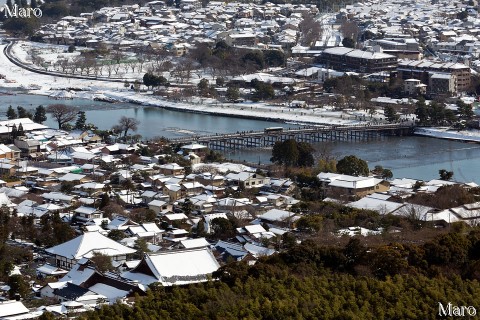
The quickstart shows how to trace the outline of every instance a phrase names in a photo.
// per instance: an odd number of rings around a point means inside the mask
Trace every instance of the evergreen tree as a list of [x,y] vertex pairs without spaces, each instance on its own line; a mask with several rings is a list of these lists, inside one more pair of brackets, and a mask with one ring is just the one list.
[[25,134],[23,127],[24,126],[20,123],[18,127],[17,136],[17,137],[20,136],[24,136]]
[[452,179],[454,174],[453,171],[448,171],[444,169],[440,169],[439,171],[440,179],[443,180],[447,181]]
[[100,205],[99,208],[102,209],[107,206],[110,202],[110,198],[108,194],[108,192],[107,194],[106,192],[102,194],[101,199]]
[[31,290],[30,291],[30,287],[28,283],[23,275],[13,275],[9,277],[8,282],[9,287],[10,285],[9,295],[11,299],[14,299],[17,294],[21,296],[19,297],[25,298]]
[[31,113],[27,111],[24,107],[18,106],[17,105],[18,118],[31,118],[33,117]]
[[77,119],[75,125],[75,129],[84,130],[86,127],[86,116],[84,111],[79,111],[77,117]]
[[473,118],[474,114],[474,112],[471,104],[467,104],[461,100],[459,99],[457,102],[457,110],[459,117],[465,119],[469,120]]
[[385,119],[389,122],[394,122],[398,121],[399,117],[399,116],[396,111],[392,106],[388,106],[384,108],[384,113]]
[[7,6],[11,9],[13,6],[12,0],[7,0],[6,3]]
[[34,122],[41,124],[47,120],[46,113],[46,108],[42,105],[40,105],[36,108],[35,113],[33,119]]
[[338,173],[355,176],[369,176],[369,170],[367,162],[353,155],[345,157],[338,161],[336,168],[337,168]]
[[35,9],[36,8],[38,7],[37,0],[31,0],[30,4],[31,8]]
[[297,147],[297,143],[294,139],[290,139],[283,142],[276,142],[272,150],[272,154],[271,161],[279,164],[283,164],[287,166],[295,166],[298,162],[299,156],[299,152]]
[[308,167],[313,165],[314,163],[313,153],[314,149],[309,143],[303,142],[298,143],[295,139],[291,139],[281,142],[276,142],[273,148],[272,153],[271,161],[279,164],[283,164],[287,166],[295,166]]
[[417,119],[417,121],[421,124],[427,124],[428,119],[427,110],[427,106],[425,100],[426,99],[421,98],[417,101],[416,106],[415,114]]
[[240,95],[239,90],[238,88],[233,86],[229,86],[227,89],[226,94],[225,96],[227,100],[233,102],[238,100]]
[[342,44],[344,47],[351,48],[355,48],[356,43],[354,42],[356,41],[351,38],[345,38],[342,40]]
[[255,79],[251,81],[251,83],[255,90],[252,99],[254,101],[266,100],[275,98],[275,94],[273,86],[269,83],[265,83],[256,79]]
[[313,152],[315,151],[311,144],[310,144],[306,142],[299,142],[298,144],[297,142],[297,147],[299,154],[298,165],[302,167],[308,167],[313,166],[314,162]]
[[12,106],[11,105],[8,107],[7,114],[7,118],[10,120],[16,119],[17,118],[17,114]]
[[200,80],[200,81],[197,85],[197,87],[199,91],[200,95],[205,96],[207,93],[208,95],[209,81],[206,79],[204,78]]
[[277,67],[285,65],[286,61],[286,57],[284,53],[282,51],[278,50],[268,50],[264,52],[264,59],[266,64],[271,67]]
[[11,135],[12,139],[16,139],[18,136],[18,131],[16,126],[15,123],[12,127],[11,131]]

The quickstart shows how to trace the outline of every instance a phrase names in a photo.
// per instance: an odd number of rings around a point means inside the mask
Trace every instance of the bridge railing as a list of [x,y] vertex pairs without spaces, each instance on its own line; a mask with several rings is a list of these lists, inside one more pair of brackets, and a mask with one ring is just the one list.
[[287,129],[277,132],[253,131],[249,131],[233,133],[204,135],[194,135],[186,137],[170,139],[170,142],[174,143],[178,143],[191,141],[212,140],[231,138],[239,138],[261,136],[276,136],[286,134],[291,134],[303,132],[315,132],[336,130],[341,131],[345,131],[354,129],[369,130],[376,130],[397,128],[402,129],[411,128],[412,124],[395,123],[391,124],[368,124],[336,125],[317,127],[319,126],[306,126],[299,128],[291,129]]

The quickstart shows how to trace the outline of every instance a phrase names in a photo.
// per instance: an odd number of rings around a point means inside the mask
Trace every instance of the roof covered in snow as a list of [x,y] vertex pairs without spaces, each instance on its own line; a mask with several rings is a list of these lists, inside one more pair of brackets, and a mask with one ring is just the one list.
[[130,254],[136,252],[133,249],[126,247],[115,241],[97,232],[86,232],[78,237],[59,245],[50,248],[46,250],[49,253],[65,257],[69,259],[79,259],[83,257],[91,258],[94,252],[102,253],[102,254],[110,256],[116,256]]

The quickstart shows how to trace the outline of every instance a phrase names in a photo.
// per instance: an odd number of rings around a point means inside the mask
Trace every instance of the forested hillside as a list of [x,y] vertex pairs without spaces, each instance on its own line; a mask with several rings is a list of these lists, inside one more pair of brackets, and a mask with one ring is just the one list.
[[431,241],[420,245],[394,243],[368,248],[358,239],[351,239],[346,246],[322,246],[309,239],[280,254],[260,260],[256,265],[249,267],[243,263],[232,263],[219,270],[214,276],[221,280],[202,284],[172,288],[154,287],[145,298],[139,298],[134,308],[123,305],[114,305],[88,314],[84,319],[335,319],[438,319],[439,302],[446,306],[450,301],[453,305],[477,306],[480,289],[478,268],[480,261],[480,229],[467,232],[459,230],[441,235]]

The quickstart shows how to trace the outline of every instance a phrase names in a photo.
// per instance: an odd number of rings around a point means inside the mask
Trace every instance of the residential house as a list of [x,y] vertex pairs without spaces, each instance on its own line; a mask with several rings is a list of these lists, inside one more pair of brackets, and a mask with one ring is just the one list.
[[81,235],[71,240],[56,246],[47,249],[46,251],[51,254],[55,255],[56,265],[59,267],[66,269],[71,269],[76,262],[82,258],[91,258],[96,253],[100,253],[111,257],[115,261],[125,261],[128,254],[133,254],[135,250],[124,246],[117,242],[97,232],[86,232]]
[[159,167],[159,171],[161,174],[168,175],[176,176],[178,175],[182,175],[185,173],[184,168],[184,167],[177,165],[179,164],[174,163],[170,163],[168,164],[160,165]]
[[40,142],[33,139],[19,138],[14,140],[14,144],[19,150],[20,148],[21,155],[22,157],[26,157],[35,156],[41,151],[40,148]]
[[216,271],[220,266],[209,248],[205,247],[192,249],[145,254],[141,262],[133,270],[123,273],[121,277],[134,281],[138,281],[144,285],[148,285],[152,283],[159,283],[163,286],[182,285],[192,283],[204,282],[208,280],[212,273]]
[[94,292],[88,289],[72,283],[67,281],[64,286],[58,288],[53,290],[54,299],[57,298],[60,302],[73,301],[80,302],[85,305],[91,305],[95,306],[98,302],[100,300],[106,299],[106,297],[102,295],[97,294]]
[[319,179],[327,189],[327,196],[335,198],[355,197],[360,198],[376,192],[384,192],[389,191],[390,185],[387,181],[373,177],[359,177],[339,174],[331,173],[321,173],[317,175]]
[[9,300],[0,302],[0,319],[32,319],[40,317],[43,312],[39,311],[33,312],[26,308],[23,302],[14,300]]
[[105,227],[109,230],[127,230],[129,227],[134,226],[138,226],[138,223],[126,217],[121,216],[117,216]]
[[65,182],[84,183],[90,181],[90,178],[85,175],[82,174],[68,173],[58,178],[59,181],[64,182]]
[[276,209],[272,209],[256,217],[261,220],[260,221],[282,227],[286,227],[291,228],[294,226],[295,221],[297,221],[300,217],[296,214],[292,212],[284,210]]
[[80,207],[74,210],[75,215],[74,216],[76,221],[78,221],[82,223],[85,223],[93,219],[99,219],[103,218],[103,213],[99,210],[93,207],[81,206]]
[[248,172],[244,171],[239,173],[230,173],[225,176],[227,180],[234,185],[239,186],[243,188],[250,188],[254,187],[258,188],[269,182],[269,178],[254,172]]
[[168,203],[164,201],[158,200],[152,200],[152,201],[148,203],[148,205],[149,209],[154,211],[157,215],[159,214],[168,208]]

